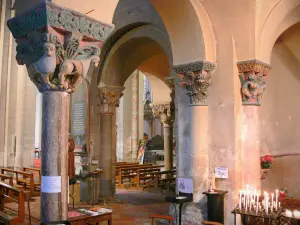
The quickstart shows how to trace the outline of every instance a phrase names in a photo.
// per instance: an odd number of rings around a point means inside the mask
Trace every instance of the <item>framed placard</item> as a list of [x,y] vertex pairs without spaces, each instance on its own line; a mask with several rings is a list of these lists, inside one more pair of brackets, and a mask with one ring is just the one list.
[[75,143],[75,148],[74,152],[89,152],[89,95],[88,86],[84,80],[83,81],[78,87],[74,93],[72,93],[71,98],[71,103],[70,122],[71,134],[74,139]]
[[228,168],[222,167],[216,167],[215,170],[215,178],[228,179]]
[[179,192],[185,193],[188,194],[193,194],[193,179],[187,178],[178,178],[178,188]]

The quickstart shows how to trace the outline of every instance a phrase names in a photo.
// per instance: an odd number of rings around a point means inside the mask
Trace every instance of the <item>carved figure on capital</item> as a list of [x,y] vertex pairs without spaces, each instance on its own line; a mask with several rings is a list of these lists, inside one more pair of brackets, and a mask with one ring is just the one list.
[[[48,90],[54,90],[71,92],[75,91],[76,87],[80,84],[87,74],[90,66],[95,67],[97,66],[100,60],[100,48],[92,45],[80,47],[82,36],[77,34],[71,34],[71,38],[67,39],[67,44],[65,48],[60,38],[55,34],[32,32],[25,37],[27,38],[18,41],[19,43],[17,49],[17,62],[21,65],[26,64],[30,77],[33,82],[41,92]],[[37,41],[37,36],[41,37],[39,41]],[[34,55],[27,55],[31,53]]]
[[7,24],[17,42],[17,55],[16,57],[18,64],[27,66],[30,78],[37,87],[40,92],[49,91],[58,91],[73,92],[83,79],[89,80],[88,73],[90,68],[97,67],[100,60],[100,48],[103,42],[113,30],[113,26],[92,19],[83,14],[59,6],[48,1],[40,4],[23,14],[12,19],[8,20]]
[[239,76],[241,84],[241,89],[242,101],[244,105],[260,105],[263,94],[266,88],[266,82],[267,74],[270,69],[270,66],[264,63],[257,60],[252,60],[248,61],[240,62],[237,64],[239,71]]
[[240,77],[242,88],[241,93],[242,91],[242,99],[244,104],[260,104],[263,94],[265,87],[266,89],[266,85],[265,81],[261,75],[255,75],[255,73],[253,72],[251,72],[247,74],[241,74]]

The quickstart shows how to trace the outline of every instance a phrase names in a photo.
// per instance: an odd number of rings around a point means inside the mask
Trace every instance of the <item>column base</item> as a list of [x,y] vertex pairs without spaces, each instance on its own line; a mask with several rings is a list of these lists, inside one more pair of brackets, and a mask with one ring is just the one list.
[[108,180],[100,179],[100,191],[99,198],[104,199],[113,199],[115,194],[114,193],[115,187],[113,187],[112,180],[110,179]]
[[[183,204],[182,209],[181,225],[202,225],[201,221],[203,220],[207,220],[207,202],[205,197],[201,202],[197,203],[192,203],[194,202]],[[177,224],[179,224],[179,205],[176,205],[176,211],[175,213],[175,208],[173,204],[169,204],[169,215],[173,216],[175,218],[177,213]]]

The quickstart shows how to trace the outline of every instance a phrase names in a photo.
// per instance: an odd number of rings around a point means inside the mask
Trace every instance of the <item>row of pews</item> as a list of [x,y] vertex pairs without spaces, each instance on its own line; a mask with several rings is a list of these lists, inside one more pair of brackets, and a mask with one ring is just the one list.
[[[29,202],[29,197],[40,196],[41,172],[39,168],[22,167],[22,170],[15,170],[7,168],[2,168],[0,175],[0,223],[13,225],[23,223],[25,216],[25,199],[27,199],[28,206],[28,210],[30,210]],[[11,202],[18,204],[18,208],[17,212],[11,211],[4,207],[5,203],[9,203]],[[30,211],[29,212],[30,217]]]
[[14,187],[28,192],[31,197],[40,195],[41,176],[41,172],[40,168],[37,168],[23,167],[22,170],[15,170],[7,168],[2,168],[1,171],[0,176],[1,182],[3,182]]
[[134,163],[120,162],[116,162],[116,186],[120,188],[127,188],[146,191],[153,192],[161,191],[162,193],[167,192],[175,192],[176,174],[176,169],[174,168],[169,171],[163,171],[163,166],[159,165],[145,164]]

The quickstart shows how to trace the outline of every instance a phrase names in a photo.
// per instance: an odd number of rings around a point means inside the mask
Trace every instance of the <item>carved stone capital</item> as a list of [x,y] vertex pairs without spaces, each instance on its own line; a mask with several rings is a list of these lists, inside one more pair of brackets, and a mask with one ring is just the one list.
[[94,20],[86,16],[68,9],[60,7],[48,1],[46,3],[42,3],[23,14],[8,21],[8,26],[16,40],[17,44],[17,53],[16,57],[18,64],[27,66],[28,71],[30,78],[37,87],[40,92],[49,91],[60,91],[73,92],[87,75],[90,68],[97,67],[100,60],[100,48],[104,39],[109,35],[113,27]]
[[270,69],[270,66],[258,60],[248,60],[250,61],[246,61],[238,62],[237,64],[241,86],[242,103],[245,105],[260,105],[263,94],[266,87],[266,81],[267,75]]
[[160,104],[156,105],[153,105],[153,111],[154,117],[159,118],[164,125],[172,126],[171,125],[173,124],[174,120],[173,115],[170,104]]
[[180,86],[185,87],[187,91],[187,94],[190,98],[190,103],[193,105],[207,105],[208,90],[211,80],[213,70],[216,68],[216,64],[210,62],[202,61],[192,62],[192,63],[175,66],[174,69],[181,79]]
[[120,99],[123,95],[124,87],[114,86],[104,85],[100,85],[100,87],[98,88],[101,106],[102,106],[103,110],[104,113],[111,112],[111,110],[115,107],[119,107],[119,101]]

